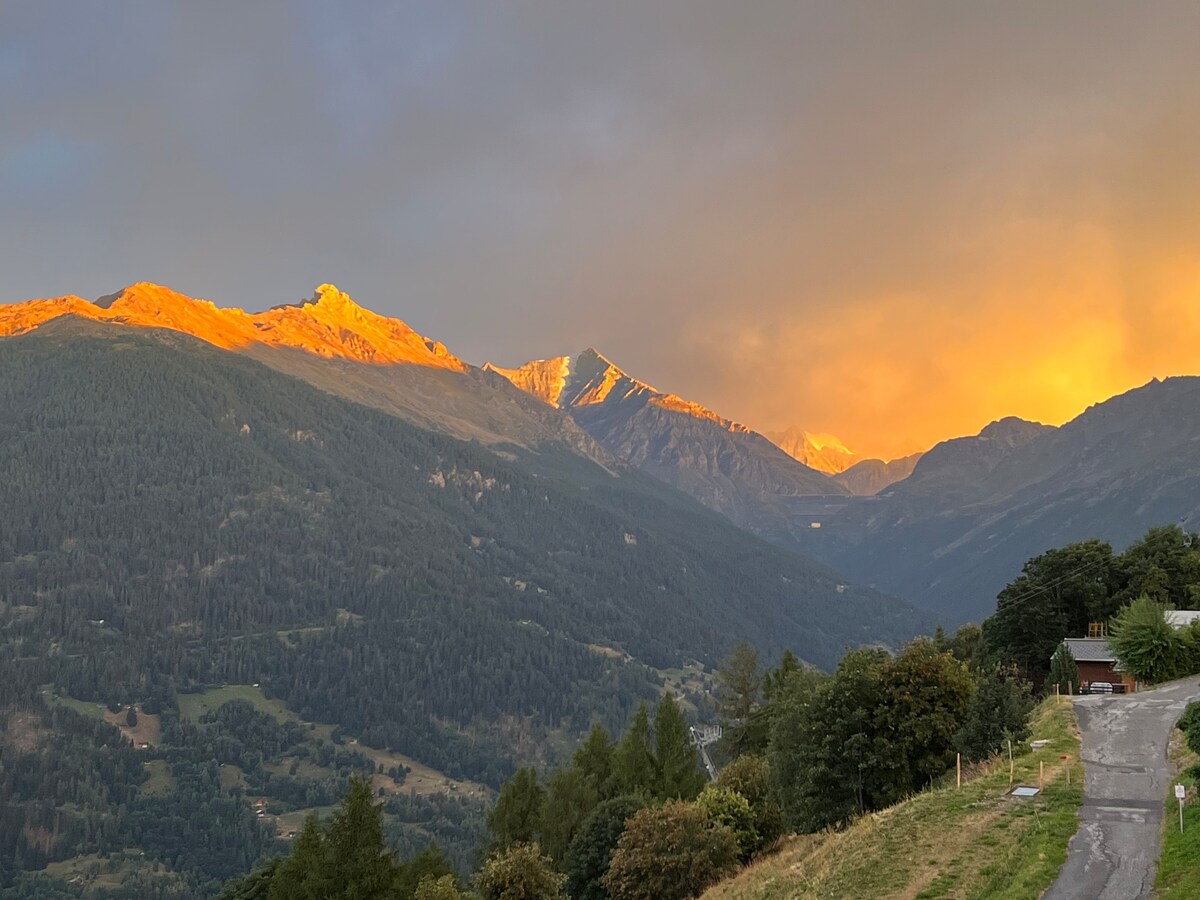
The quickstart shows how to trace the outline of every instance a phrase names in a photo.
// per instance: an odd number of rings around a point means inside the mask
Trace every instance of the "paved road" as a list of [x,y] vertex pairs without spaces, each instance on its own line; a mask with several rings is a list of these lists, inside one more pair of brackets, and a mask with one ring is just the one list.
[[1082,733],[1082,756],[1085,767],[1085,792],[1080,814],[1080,829],[1070,842],[1068,858],[1057,880],[1044,896],[1045,900],[1130,900],[1151,896],[1159,850],[1164,803],[1173,775],[1165,754],[1174,724],[1190,700],[1200,699],[1200,677],[1193,677],[1133,695],[1077,697],[1074,702]]

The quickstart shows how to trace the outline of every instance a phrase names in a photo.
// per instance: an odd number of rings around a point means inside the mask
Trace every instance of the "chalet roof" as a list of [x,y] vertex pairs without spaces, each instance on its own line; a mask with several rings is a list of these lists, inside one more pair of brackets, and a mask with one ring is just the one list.
[[1109,645],[1107,639],[1101,638],[1065,638],[1064,641],[1076,661],[1114,662],[1116,658]]

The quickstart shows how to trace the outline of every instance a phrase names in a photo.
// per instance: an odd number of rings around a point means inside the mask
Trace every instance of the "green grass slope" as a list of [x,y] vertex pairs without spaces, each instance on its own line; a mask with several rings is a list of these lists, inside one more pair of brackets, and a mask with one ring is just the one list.
[[[878,813],[865,816],[842,831],[787,838],[780,850],[705,893],[704,900],[780,900],[798,898],[902,898],[925,900],[936,898],[1026,898],[1039,896],[1052,882],[1066,858],[1068,842],[1077,829],[1077,811],[1083,796],[1077,725],[1069,704],[1048,700],[1034,712],[1032,735],[1050,740],[1048,747],[1015,758],[1016,783],[1038,785],[1040,763],[1045,765],[1046,786],[1039,798],[1010,798],[1008,759],[996,761],[956,791],[952,776],[948,786],[927,791]],[[1073,782],[1066,785],[1067,770],[1061,756],[1069,755]]]

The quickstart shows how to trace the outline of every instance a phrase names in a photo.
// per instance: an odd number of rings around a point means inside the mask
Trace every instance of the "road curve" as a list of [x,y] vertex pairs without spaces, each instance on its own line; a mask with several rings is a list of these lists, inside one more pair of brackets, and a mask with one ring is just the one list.
[[1171,731],[1189,701],[1200,699],[1200,675],[1131,695],[1103,695],[1074,698],[1074,707],[1081,728],[1085,783],[1079,830],[1070,842],[1067,861],[1045,896],[1046,900],[1130,900],[1151,896],[1159,851],[1164,804],[1172,775],[1166,752]]

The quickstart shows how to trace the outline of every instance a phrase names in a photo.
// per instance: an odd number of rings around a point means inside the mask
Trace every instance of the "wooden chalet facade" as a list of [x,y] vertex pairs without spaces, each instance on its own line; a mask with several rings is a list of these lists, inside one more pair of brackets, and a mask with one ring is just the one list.
[[1118,662],[1108,643],[1107,639],[1102,637],[1090,637],[1088,638],[1065,638],[1064,643],[1072,654],[1080,674],[1081,687],[1085,687],[1094,682],[1106,682],[1115,685],[1124,683],[1126,692],[1136,691],[1136,681],[1118,669]]

